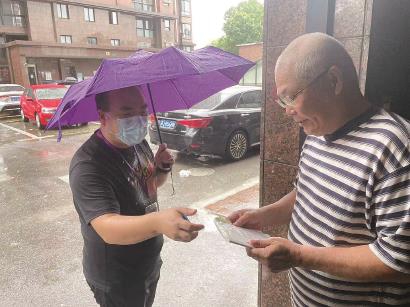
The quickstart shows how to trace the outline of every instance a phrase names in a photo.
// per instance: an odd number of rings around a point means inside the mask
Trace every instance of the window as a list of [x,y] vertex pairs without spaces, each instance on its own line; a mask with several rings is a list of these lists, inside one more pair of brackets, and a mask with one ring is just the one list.
[[65,94],[68,90],[68,88],[64,87],[59,87],[55,88],[52,88],[38,89],[35,91],[38,98],[38,99],[47,100],[62,99]]
[[114,46],[120,46],[120,39],[111,39],[111,45]]
[[97,45],[97,38],[95,37],[88,37],[87,40],[88,40],[88,44],[93,45]]
[[84,8],[84,15],[85,21],[92,22],[94,22],[95,21],[94,10],[93,8]]
[[153,12],[154,9],[153,2],[152,0],[133,0],[134,8],[141,11],[152,12]]
[[46,71],[44,72],[45,76],[45,80],[50,81],[48,80],[52,80],[52,73],[50,71]]
[[190,0],[181,0],[181,13],[184,15],[190,15],[191,13],[191,11]]
[[64,4],[57,4],[57,14],[58,18],[63,19],[69,19],[69,12],[68,5]]
[[237,105],[240,94],[237,94],[225,100],[222,104],[217,107],[218,110],[227,109],[235,109]]
[[118,12],[113,11],[109,11],[109,23],[114,25],[118,25]]
[[164,19],[164,27],[165,31],[170,31],[171,29],[171,21],[168,19]]
[[191,25],[189,24],[183,23],[182,26],[182,37],[186,39],[190,39],[191,37]]
[[25,17],[22,8],[22,4],[18,1],[11,1],[11,13],[13,27],[14,26],[22,27],[25,26]]
[[153,36],[153,25],[152,20],[146,19],[138,19],[136,20],[137,26],[137,36],[142,37],[147,37],[152,38]]
[[26,94],[28,97],[34,100],[35,98],[34,94],[32,89],[28,89],[28,90]]
[[67,44],[71,44],[72,42],[72,36],[70,35],[60,35],[60,43]]
[[238,108],[260,108],[261,106],[262,99],[261,95],[261,91],[250,91],[252,92],[247,92],[243,93],[240,99],[238,106]]
[[16,85],[12,85],[12,86],[7,85],[5,86],[0,86],[0,92],[4,92],[19,91],[24,91],[25,89],[21,86]]

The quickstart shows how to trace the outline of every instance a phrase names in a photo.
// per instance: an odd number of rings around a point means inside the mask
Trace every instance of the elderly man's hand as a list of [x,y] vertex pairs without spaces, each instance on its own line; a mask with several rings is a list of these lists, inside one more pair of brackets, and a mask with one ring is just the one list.
[[300,263],[300,245],[285,239],[277,237],[273,237],[265,240],[254,240],[250,242],[253,248],[247,248],[248,255],[258,261],[263,265],[267,266],[271,271],[276,273],[298,266]]
[[233,224],[236,226],[251,229],[262,230],[262,215],[258,209],[242,209],[232,213],[232,214],[228,216],[228,218],[231,222]]

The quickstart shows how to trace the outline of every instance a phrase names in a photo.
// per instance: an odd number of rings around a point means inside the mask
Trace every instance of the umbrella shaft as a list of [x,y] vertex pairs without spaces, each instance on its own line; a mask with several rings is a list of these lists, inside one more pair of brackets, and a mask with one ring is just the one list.
[[154,102],[152,96],[151,88],[149,82],[147,85],[150,98],[151,103],[154,116],[155,122],[156,122],[157,130],[159,138],[160,144],[163,144],[162,138],[161,136],[159,124],[158,119],[156,113]]

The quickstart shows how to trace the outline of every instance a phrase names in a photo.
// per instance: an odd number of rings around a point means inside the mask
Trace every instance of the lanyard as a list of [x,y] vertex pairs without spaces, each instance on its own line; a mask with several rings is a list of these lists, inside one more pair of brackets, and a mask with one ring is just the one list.
[[[143,175],[139,176],[138,171],[142,173],[142,165],[139,158],[135,145],[133,146],[135,157],[136,158],[138,162],[138,166],[137,170],[131,165],[121,152],[108,141],[101,132],[99,129],[97,132],[97,137],[98,137],[103,140],[106,145],[113,151],[117,153],[121,158],[124,164],[126,164],[129,169],[131,176],[132,176],[136,179],[137,179],[139,185],[143,188],[144,192],[148,195],[148,192],[147,187],[144,181],[143,180]],[[129,176],[128,178],[127,177],[129,183],[130,181]]]

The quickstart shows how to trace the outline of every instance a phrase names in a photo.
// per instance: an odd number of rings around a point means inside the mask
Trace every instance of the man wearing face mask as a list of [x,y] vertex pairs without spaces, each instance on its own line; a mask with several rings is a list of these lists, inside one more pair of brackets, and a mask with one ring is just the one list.
[[160,256],[164,235],[174,240],[188,242],[196,238],[203,225],[189,223],[185,217],[195,214],[195,210],[186,208],[169,209],[158,211],[157,188],[165,182],[174,162],[165,145],[160,145],[155,157],[145,139],[147,132],[147,107],[138,87],[129,87],[96,95],[96,104],[102,126],[81,146],[72,159],[70,167],[70,185],[73,195],[74,204],[79,216],[84,243],[83,254],[83,272],[98,304],[102,306],[152,306],[162,262]]

